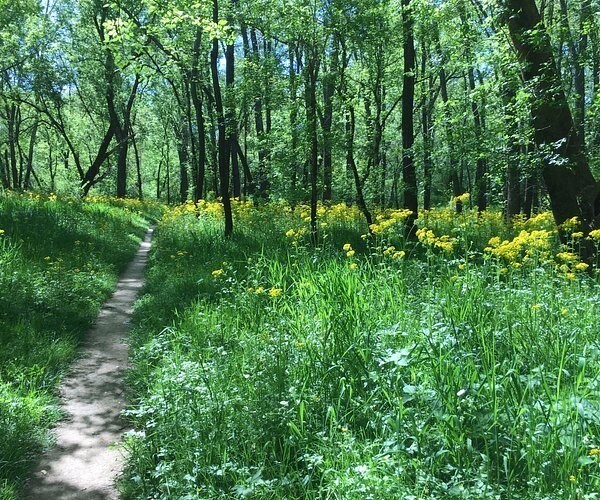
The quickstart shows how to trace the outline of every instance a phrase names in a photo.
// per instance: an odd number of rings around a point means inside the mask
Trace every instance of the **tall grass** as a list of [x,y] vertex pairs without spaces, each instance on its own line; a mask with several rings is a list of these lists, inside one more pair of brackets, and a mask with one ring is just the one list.
[[[313,250],[289,232],[293,215],[284,211],[266,214],[245,209],[238,216],[238,233],[230,240],[220,239],[220,226],[207,214],[178,212],[159,225],[145,296],[138,302],[133,340],[132,407],[128,413],[135,428],[125,442],[129,451],[128,474],[123,486],[124,498],[377,498],[593,498],[600,489],[600,343],[599,280],[583,272],[573,279],[557,266],[541,262],[516,266],[474,250],[465,228],[450,254],[424,242],[416,246],[396,241],[405,253],[394,255],[385,241],[359,238],[366,229],[351,221],[331,227],[323,245]],[[502,227],[504,238],[522,229]],[[341,249],[346,242],[364,253]],[[483,247],[491,235],[477,234]]]
[[148,222],[138,212],[145,207],[130,201],[130,210],[114,206],[107,200],[86,201],[64,200],[36,195],[28,196],[9,195],[0,199],[0,358],[0,498],[14,498],[36,453],[49,444],[48,430],[60,416],[56,403],[56,387],[74,354],[78,340],[95,319],[100,305],[114,287],[118,275],[133,255]]

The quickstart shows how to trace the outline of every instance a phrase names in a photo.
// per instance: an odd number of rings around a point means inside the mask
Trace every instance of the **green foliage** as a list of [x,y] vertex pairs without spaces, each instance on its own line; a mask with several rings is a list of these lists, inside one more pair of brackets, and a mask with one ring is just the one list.
[[[361,242],[350,222],[340,222],[326,245],[312,250],[285,233],[291,218],[281,212],[267,223],[259,211],[238,213],[237,234],[227,242],[217,237],[221,228],[206,214],[169,216],[157,229],[146,293],[137,305],[130,380],[134,391],[130,417],[135,429],[127,436],[128,474],[123,486],[124,498],[591,498],[600,486],[600,406],[598,334],[600,286],[598,279],[583,276],[571,281],[553,266],[505,269],[493,259],[459,259],[451,252],[413,252],[412,257],[382,258],[381,250],[366,246],[363,255],[342,248],[351,234]],[[469,242],[468,230],[481,239],[482,227],[459,226],[457,233]],[[450,219],[438,221],[449,229]]]
[[118,275],[136,250],[147,221],[136,212],[143,207],[138,203],[130,203],[134,210],[112,206],[110,200],[85,202],[48,197],[11,195],[0,198],[0,357],[0,498],[12,498],[37,453],[50,443],[48,430],[60,417],[56,399],[56,386],[73,356],[79,339],[96,317],[100,305],[114,287]]

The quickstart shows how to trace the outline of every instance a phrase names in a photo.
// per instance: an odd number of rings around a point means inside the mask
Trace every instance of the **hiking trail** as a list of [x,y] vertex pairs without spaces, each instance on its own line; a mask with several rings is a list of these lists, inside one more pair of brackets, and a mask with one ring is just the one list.
[[126,406],[124,391],[124,378],[128,357],[128,345],[126,341],[133,305],[144,282],[143,277],[154,229],[149,229],[134,258],[120,277],[115,292],[103,305],[95,324],[86,334],[80,348],[80,357],[75,360],[60,387],[61,406],[67,417],[58,423],[54,430],[56,441],[54,446],[41,457],[24,491],[24,498],[33,500],[74,499],[80,500],[111,499],[118,498],[115,482],[122,470],[123,454],[115,444],[120,440],[125,428],[120,414]]

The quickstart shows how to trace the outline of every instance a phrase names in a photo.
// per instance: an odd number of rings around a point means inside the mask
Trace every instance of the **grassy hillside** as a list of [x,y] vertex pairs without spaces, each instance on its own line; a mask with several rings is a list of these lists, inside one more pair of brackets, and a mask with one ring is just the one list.
[[0,482],[0,498],[13,498],[33,458],[49,443],[48,429],[60,416],[55,397],[58,382],[74,355],[78,340],[94,320],[101,304],[113,289],[119,273],[133,256],[147,225],[147,219],[154,209],[138,202],[95,198],[84,201],[64,200],[36,195],[11,195],[0,198]]

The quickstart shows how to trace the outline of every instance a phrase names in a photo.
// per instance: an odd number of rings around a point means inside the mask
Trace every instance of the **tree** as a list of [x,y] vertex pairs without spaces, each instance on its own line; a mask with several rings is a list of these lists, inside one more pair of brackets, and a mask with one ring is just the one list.
[[503,21],[507,25],[512,42],[522,65],[522,79],[531,87],[534,98],[532,102],[531,113],[534,129],[534,140],[543,158],[543,176],[548,192],[555,220],[558,225],[575,216],[581,221],[584,231],[588,231],[597,226],[600,212],[600,199],[599,188],[590,169],[583,145],[583,140],[574,122],[560,79],[553,56],[549,38],[534,0],[503,0],[501,4]]

